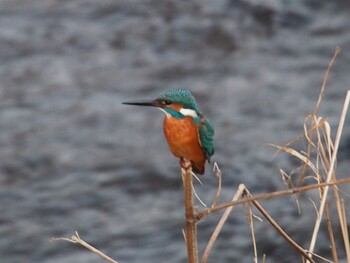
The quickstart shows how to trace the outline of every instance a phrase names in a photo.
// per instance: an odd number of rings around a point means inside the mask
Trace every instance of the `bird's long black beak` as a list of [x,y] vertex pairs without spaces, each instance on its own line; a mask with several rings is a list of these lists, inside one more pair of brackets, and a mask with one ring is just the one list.
[[121,103],[127,105],[142,106],[149,106],[158,107],[160,106],[158,101],[156,100],[152,101],[146,101],[130,102],[123,102]]

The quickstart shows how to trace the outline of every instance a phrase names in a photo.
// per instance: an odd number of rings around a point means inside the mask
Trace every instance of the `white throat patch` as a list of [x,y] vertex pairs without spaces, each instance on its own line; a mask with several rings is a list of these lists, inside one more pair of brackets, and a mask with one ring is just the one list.
[[[195,118],[199,117],[198,116],[195,110],[183,108],[179,111],[182,115],[187,116],[189,116]],[[172,115],[167,112],[167,111],[162,108],[157,108],[159,109],[163,112],[164,112],[167,118],[170,118],[171,116]]]
[[159,109],[163,112],[164,112],[167,118],[171,117],[171,115],[163,109],[161,108],[157,108]]
[[199,117],[198,116],[195,110],[191,109],[182,108],[179,112],[183,115],[185,116],[189,116],[195,118]]

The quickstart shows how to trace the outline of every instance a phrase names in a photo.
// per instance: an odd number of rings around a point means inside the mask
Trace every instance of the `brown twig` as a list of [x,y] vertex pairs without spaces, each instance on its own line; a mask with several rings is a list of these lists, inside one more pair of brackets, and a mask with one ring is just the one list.
[[[202,258],[201,261],[201,263],[206,263],[209,256],[209,255],[214,244],[217,239],[218,236],[222,229],[222,228],[226,221],[234,206],[231,206],[227,208],[226,209],[220,220],[211,236],[211,237],[208,243]],[[242,195],[243,191],[244,191],[245,187],[242,183],[241,185],[239,185],[238,189],[234,195],[232,199],[234,202],[234,200],[238,200]]]
[[[329,169],[327,173],[326,183],[331,182],[332,177],[334,170],[335,163],[340,141],[341,136],[345,121],[346,114],[349,106],[350,98],[350,90],[349,90],[346,95],[346,96],[342,110],[334,145],[334,149],[332,153],[332,156],[330,164]],[[323,195],[321,201],[320,207],[319,209],[320,215],[317,219],[314,228],[309,250],[311,252],[313,252],[315,245],[319,229],[321,222],[327,196],[329,188],[329,184],[325,186]]]
[[329,74],[331,70],[332,65],[333,65],[335,60],[339,53],[340,53],[341,49],[340,47],[336,47],[336,48],[332,57],[329,63],[326,71],[325,74],[321,88],[320,94],[314,108],[313,115],[315,115],[316,116],[318,112],[319,106],[321,102],[328,79]]
[[74,235],[70,238],[52,238],[51,241],[63,240],[66,241],[77,244],[79,244],[93,252],[101,257],[108,262],[113,263],[119,263],[105,254],[88,243],[81,239],[77,231],[76,230],[75,235]]
[[197,233],[197,213],[193,201],[193,189],[192,184],[193,174],[190,160],[184,159],[182,171],[182,176],[184,191],[185,207],[186,227],[185,231],[187,251],[188,253],[188,263],[198,263],[198,256]]
[[[262,207],[256,200],[252,201],[252,202],[254,205],[260,212],[270,223],[278,232],[282,237],[286,240],[307,259],[311,262],[315,263],[305,250],[300,246],[284,232],[284,231],[277,223]],[[247,193],[250,195],[248,191]]]
[[[344,204],[344,200],[340,199],[338,186],[334,185],[333,188],[334,198],[337,210],[340,225],[342,233],[342,236],[347,257],[348,262],[350,262],[350,253],[349,238],[348,234],[346,216]],[[335,179],[335,174],[334,172],[333,179],[334,181]],[[333,248],[332,246],[332,250],[333,252]],[[334,262],[336,263],[335,259]]]
[[[251,233],[252,240],[253,246],[254,256],[253,261],[254,263],[258,263],[258,257],[256,240],[255,235],[254,227],[253,214],[252,203],[248,203],[250,204],[243,204],[243,206],[245,209],[247,215],[247,219],[249,224],[249,226]],[[246,193],[246,187],[244,192]]]
[[334,263],[338,263],[338,256],[336,248],[336,246],[334,238],[334,234],[332,225],[331,220],[331,215],[330,217],[328,202],[326,204],[325,211],[325,215],[326,223],[330,240],[330,245]]
[[350,178],[344,178],[346,179],[342,179],[331,182],[327,182],[315,184],[307,185],[309,186],[297,187],[289,190],[279,191],[274,192],[265,194],[257,195],[251,198],[250,197],[235,201],[233,201],[221,204],[216,206],[217,207],[205,209],[197,214],[197,220],[203,219],[204,218],[211,214],[219,211],[228,207],[233,206],[240,204],[257,200],[261,200],[279,197],[304,192],[309,190],[327,186],[334,185],[338,185],[348,183],[350,182]]
[[213,171],[218,181],[217,193],[216,193],[215,197],[211,206],[212,208],[216,206],[220,198],[221,194],[222,178],[222,174],[220,169],[217,163],[215,162],[214,164]]
[[[317,151],[317,167],[321,162],[321,166],[325,174],[329,168],[332,156],[332,152],[334,148],[333,143],[331,139],[331,133],[330,126],[328,122],[322,118],[324,124],[320,125],[321,129],[317,129],[317,141],[316,145]],[[327,199],[325,206],[324,212],[328,233],[330,241],[330,246],[334,263],[339,263],[335,240],[334,237],[334,233],[331,219],[331,215],[329,211],[329,203]],[[321,172],[317,172],[317,180],[322,181],[325,179],[321,176]],[[335,184],[333,187],[334,193],[337,197],[338,192],[338,188]],[[322,198],[323,192],[323,188],[319,188],[320,198]],[[332,181],[336,180],[335,173],[333,171]],[[320,170],[319,166],[317,169]]]
[[347,261],[350,262],[350,242],[348,230],[347,225],[346,213],[344,200],[343,199],[340,201],[341,207],[341,211],[340,215],[342,216],[340,222],[341,220],[341,228],[343,239],[345,249],[347,257]]
[[[328,79],[329,74],[336,58],[340,52],[342,50],[338,47],[337,47],[329,63],[326,71],[325,74],[318,99],[315,105],[313,113],[311,114],[311,118],[315,121],[316,116],[318,112],[319,106],[323,97],[324,92]],[[299,179],[298,185],[300,185],[305,177],[306,172],[308,165],[307,167],[307,162],[304,162],[303,169],[303,170]],[[306,154],[308,158],[311,154],[311,143],[308,143]],[[304,133],[311,138],[313,133],[311,129],[308,133]],[[309,118],[309,117],[310,116],[306,117]],[[314,122],[317,123],[317,122],[318,121]]]

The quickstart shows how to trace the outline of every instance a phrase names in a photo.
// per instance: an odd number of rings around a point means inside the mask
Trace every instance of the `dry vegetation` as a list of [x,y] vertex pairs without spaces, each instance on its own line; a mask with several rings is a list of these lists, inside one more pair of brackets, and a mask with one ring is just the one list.
[[[251,231],[253,246],[254,262],[265,262],[265,258],[258,259],[254,228],[254,219],[258,217],[253,214],[252,207],[256,207],[262,215],[290,245],[301,254],[304,262],[315,262],[315,260],[325,262],[338,262],[338,249],[345,249],[348,263],[350,260],[350,247],[345,207],[347,206],[337,185],[350,182],[350,178],[337,180],[335,168],[338,149],[350,98],[350,91],[347,92],[336,135],[334,141],[332,139],[330,126],[325,118],[318,116],[318,110],[323,96],[331,66],[339,52],[339,48],[337,48],[326,72],[319,97],[312,113],[305,118],[304,134],[282,146],[269,144],[278,150],[299,159],[303,165],[301,172],[296,181],[287,175],[285,171],[281,170],[282,177],[287,189],[282,191],[253,196],[243,183],[239,186],[231,201],[226,203],[218,204],[221,193],[221,172],[218,166],[214,163],[214,173],[218,181],[217,193],[210,207],[199,212],[194,204],[194,190],[192,182],[194,175],[189,164],[186,169],[182,169],[182,176],[184,191],[186,223],[183,232],[188,254],[188,263],[205,263],[221,230],[234,207],[240,204],[244,205]],[[287,195],[293,195],[318,188],[319,200],[313,200],[317,215],[309,247],[304,249],[292,239],[278,224],[263,208],[258,201],[263,199],[276,198]],[[212,235],[203,254],[199,257],[197,245],[197,222],[210,215],[221,210],[225,210]],[[326,221],[332,253],[332,259],[326,259],[314,253],[314,250],[322,220]],[[65,240],[82,245],[101,256],[108,262],[116,262],[81,239],[77,233],[70,238],[55,238],[54,240]],[[340,248],[336,248],[333,226],[335,220],[339,221],[344,245]],[[303,140],[307,148],[302,151],[298,151],[293,148],[294,143]],[[330,215],[329,206],[335,204],[337,211],[337,215]],[[317,183],[303,185],[306,179],[310,179]],[[334,194],[334,198],[329,198],[330,194]]]

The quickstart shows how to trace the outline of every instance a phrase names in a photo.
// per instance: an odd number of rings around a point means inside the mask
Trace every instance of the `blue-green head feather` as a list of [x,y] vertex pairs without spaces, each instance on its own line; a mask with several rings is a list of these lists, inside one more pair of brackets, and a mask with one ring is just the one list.
[[170,101],[170,102],[178,104],[182,104],[186,109],[190,109],[195,110],[198,114],[199,112],[198,106],[197,104],[194,97],[193,96],[190,92],[190,91],[183,89],[173,89],[164,93],[159,96],[159,99],[166,100]]

